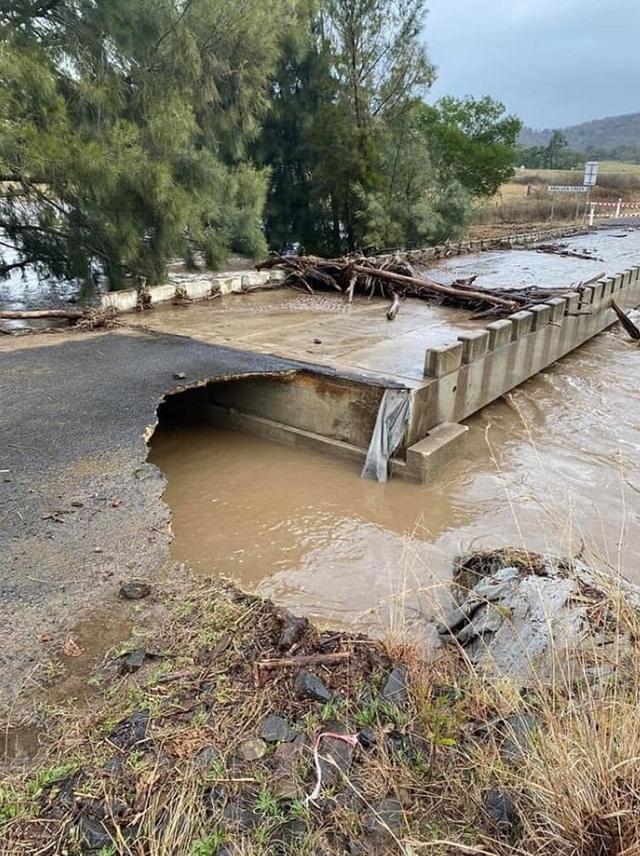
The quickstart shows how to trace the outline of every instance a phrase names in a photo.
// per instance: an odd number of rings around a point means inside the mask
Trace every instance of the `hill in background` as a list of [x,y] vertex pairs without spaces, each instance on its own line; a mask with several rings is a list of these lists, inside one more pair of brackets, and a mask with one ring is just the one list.
[[[561,129],[566,138],[570,148],[579,152],[615,155],[626,149],[640,149],[640,112],[590,121]],[[533,146],[546,146],[550,139],[554,129],[534,130],[526,127],[522,130],[519,140],[520,145],[528,147]]]

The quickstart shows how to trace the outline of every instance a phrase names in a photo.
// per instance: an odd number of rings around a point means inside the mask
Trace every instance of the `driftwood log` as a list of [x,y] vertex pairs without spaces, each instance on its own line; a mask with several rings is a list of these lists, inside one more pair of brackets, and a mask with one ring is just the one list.
[[[58,319],[67,320],[73,325],[76,330],[88,331],[103,328],[111,328],[117,325],[117,311],[113,308],[90,308],[88,309],[49,309],[27,310],[0,310],[0,323],[4,320],[30,320],[49,319],[54,320]],[[9,332],[5,330],[0,328],[0,332]]]
[[402,301],[408,298],[415,298],[473,310],[473,318],[499,317],[507,315],[553,297],[564,296],[571,291],[582,291],[585,286],[603,275],[599,274],[591,280],[563,288],[526,287],[522,288],[474,288],[475,277],[457,280],[449,284],[440,283],[429,277],[417,274],[407,260],[397,255],[380,262],[358,254],[334,259],[326,259],[314,256],[285,256],[275,255],[256,266],[258,270],[281,269],[286,273],[285,285],[313,294],[317,291],[335,291],[344,295],[350,304],[356,294],[370,298],[377,294],[392,302],[386,316],[391,322],[397,315]]
[[611,305],[621,324],[630,337],[636,341],[640,341],[640,330],[627,314],[622,310],[615,300],[612,300]]
[[63,309],[44,309],[42,310],[0,310],[0,319],[13,320],[31,320],[52,318],[56,318],[74,320],[79,320],[87,315],[83,310]]

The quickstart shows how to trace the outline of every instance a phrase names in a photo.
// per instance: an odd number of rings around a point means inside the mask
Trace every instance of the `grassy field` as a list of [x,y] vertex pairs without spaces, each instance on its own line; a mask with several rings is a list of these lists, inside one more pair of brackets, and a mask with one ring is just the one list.
[[[583,170],[517,169],[511,180],[503,185],[492,201],[477,208],[474,220],[475,225],[545,223],[551,216],[551,198],[547,191],[548,185],[582,185]],[[603,161],[600,165],[598,184],[590,196],[595,201],[640,201],[640,164]],[[575,222],[577,197],[566,195],[557,197],[554,214],[557,222]],[[584,205],[580,205],[578,220],[584,219]]]

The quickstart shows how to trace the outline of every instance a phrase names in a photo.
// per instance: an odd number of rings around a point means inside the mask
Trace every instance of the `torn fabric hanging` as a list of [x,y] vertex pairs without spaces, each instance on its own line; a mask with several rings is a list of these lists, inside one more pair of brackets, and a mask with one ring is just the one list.
[[387,389],[384,394],[380,405],[373,433],[361,477],[376,479],[380,482],[387,482],[389,477],[389,464],[391,458],[403,439],[409,419],[410,402],[408,390]]

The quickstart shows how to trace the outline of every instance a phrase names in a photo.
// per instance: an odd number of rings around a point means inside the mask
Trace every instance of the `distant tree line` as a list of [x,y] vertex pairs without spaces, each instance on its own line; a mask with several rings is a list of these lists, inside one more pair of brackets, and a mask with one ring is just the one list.
[[568,170],[580,167],[584,164],[585,158],[583,154],[570,150],[565,136],[560,130],[554,130],[547,145],[543,146],[518,147],[516,157],[519,165],[535,169]]
[[516,160],[518,164],[527,168],[566,170],[581,168],[587,160],[613,160],[624,162],[640,163],[640,146],[626,145],[610,148],[602,148],[589,146],[582,150],[570,147],[565,134],[559,130],[553,130],[547,145],[518,146],[516,154]]
[[84,279],[97,266],[117,289],[132,276],[161,281],[171,257],[216,268],[231,251],[257,256],[294,240],[313,252],[334,254],[360,247],[413,246],[458,235],[466,225],[475,199],[493,195],[513,170],[516,140],[522,124],[493,99],[443,99],[431,106],[423,100],[435,76],[421,37],[425,0],[0,0],[0,176],[4,181],[0,204],[1,240],[19,249],[18,256],[0,258],[0,274],[33,265],[44,275]]

